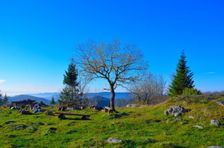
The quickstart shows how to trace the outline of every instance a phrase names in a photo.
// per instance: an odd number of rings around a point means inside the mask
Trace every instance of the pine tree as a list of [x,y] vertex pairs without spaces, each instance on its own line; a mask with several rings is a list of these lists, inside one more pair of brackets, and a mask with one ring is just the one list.
[[69,70],[65,71],[64,79],[63,84],[64,82],[65,87],[62,91],[60,97],[60,101],[58,102],[62,105],[70,106],[72,107],[79,106],[80,104],[80,100],[79,91],[78,86],[79,88],[78,77],[78,72],[76,68],[75,64],[71,63],[70,65],[69,63],[68,69]]
[[3,104],[3,98],[0,90],[0,106],[4,105]]
[[8,96],[5,94],[3,98],[3,104],[6,105],[7,105],[8,101]]
[[8,101],[8,98],[6,94],[3,96],[0,91],[0,106],[5,105],[7,105]]
[[56,103],[54,97],[52,97],[51,100],[50,104],[53,105],[57,104]]
[[174,76],[173,80],[169,88],[169,96],[173,96],[180,95],[182,94],[184,89],[187,88],[194,88],[193,73],[190,71],[188,66],[187,65],[186,57],[184,53],[183,51],[180,57],[179,62],[177,66],[176,73]]

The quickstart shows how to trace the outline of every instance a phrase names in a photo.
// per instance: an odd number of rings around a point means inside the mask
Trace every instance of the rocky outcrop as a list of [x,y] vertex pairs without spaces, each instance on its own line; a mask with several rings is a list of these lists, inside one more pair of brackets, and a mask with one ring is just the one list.
[[188,110],[180,106],[172,106],[168,108],[164,113],[166,115],[172,115],[176,117],[179,116],[188,111]]
[[126,107],[129,108],[135,108],[141,106],[137,104],[127,104]]
[[54,112],[52,111],[46,111],[45,113],[46,115],[53,116],[54,114]]
[[217,105],[224,106],[224,101],[219,101],[215,103],[219,104]]
[[213,127],[214,126],[219,127],[220,126],[220,122],[217,120],[211,120],[210,123]]

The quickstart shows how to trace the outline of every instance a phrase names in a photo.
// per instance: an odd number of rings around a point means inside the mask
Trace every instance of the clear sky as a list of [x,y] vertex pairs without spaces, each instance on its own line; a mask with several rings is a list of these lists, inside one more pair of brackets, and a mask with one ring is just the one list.
[[[180,53],[184,49],[188,60],[188,64],[195,75],[194,79],[197,88],[203,91],[216,91],[224,90],[224,4],[224,0],[50,0],[0,0],[0,90],[9,94],[59,91],[62,87],[63,75],[72,56],[75,52],[75,47],[78,43],[82,43],[89,40],[102,41],[111,41],[118,38],[124,44],[129,43],[137,45],[143,51],[145,58],[149,63],[149,68],[152,73],[164,76],[168,85],[175,70]],[[102,91],[106,85],[95,81],[90,86],[90,91]]]

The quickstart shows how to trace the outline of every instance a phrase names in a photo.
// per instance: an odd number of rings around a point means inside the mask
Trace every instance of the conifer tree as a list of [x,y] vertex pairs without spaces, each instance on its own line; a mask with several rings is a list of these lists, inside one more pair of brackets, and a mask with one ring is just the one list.
[[54,97],[52,97],[51,100],[50,104],[53,105],[57,104],[56,103]]
[[4,105],[3,104],[3,98],[0,90],[0,106]]
[[78,86],[79,88],[78,77],[78,72],[76,68],[75,63],[74,65],[72,61],[72,63],[70,63],[67,72],[66,70],[64,76],[64,80],[63,82],[65,86],[65,87],[62,91],[60,97],[59,103],[62,105],[70,106],[72,107],[79,106],[80,102],[79,91]]
[[8,103],[8,98],[6,94],[3,96],[0,91],[0,106],[5,105]]
[[8,96],[5,94],[3,98],[3,103],[5,106],[8,102]]
[[176,73],[173,78],[173,80],[169,88],[169,96],[173,96],[180,95],[182,94],[184,89],[187,88],[194,88],[193,73],[192,73],[187,65],[186,57],[183,51],[180,57],[179,62],[177,66]]

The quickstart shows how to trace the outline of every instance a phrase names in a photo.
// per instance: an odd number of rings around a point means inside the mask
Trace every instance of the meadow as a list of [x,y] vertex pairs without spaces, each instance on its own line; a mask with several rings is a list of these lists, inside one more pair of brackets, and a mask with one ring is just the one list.
[[[213,100],[201,98],[199,101],[197,97],[196,99],[189,99],[185,100],[171,99],[158,105],[137,107],[133,108],[116,108],[120,112],[109,114],[102,111],[96,111],[92,109],[86,109],[77,111],[67,111],[73,113],[90,114],[91,120],[82,120],[78,117],[70,116],[65,120],[61,120],[56,116],[50,116],[45,114],[44,112],[30,115],[22,115],[19,111],[6,108],[1,108],[0,113],[0,147],[67,147],[147,147],[163,148],[176,147],[205,147],[217,145],[224,146],[224,126],[222,125],[218,127],[210,125],[210,120],[214,119],[218,120],[223,124],[224,107],[219,105],[216,103],[217,99]],[[179,117],[168,116],[164,115],[164,111],[171,105],[180,105],[190,110],[190,111]],[[115,144],[108,144],[107,139],[111,137],[122,140],[122,142]],[[57,111],[56,107],[47,107],[46,110]],[[203,127],[202,129],[194,127],[196,125]]]

